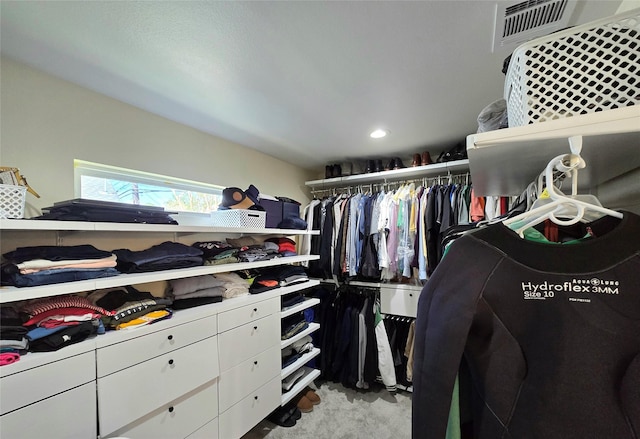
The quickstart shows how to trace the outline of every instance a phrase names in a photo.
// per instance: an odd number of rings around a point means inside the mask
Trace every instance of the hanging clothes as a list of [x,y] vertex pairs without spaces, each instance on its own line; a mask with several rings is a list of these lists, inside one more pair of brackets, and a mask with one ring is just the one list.
[[347,279],[370,281],[423,282],[429,277],[443,256],[442,239],[447,229],[461,223],[465,224],[471,222],[471,186],[463,184],[434,185],[430,187],[418,186],[410,183],[399,186],[396,190],[365,193],[343,194],[326,198],[321,201],[314,200],[304,210],[306,214],[305,220],[320,232],[320,236],[311,238],[309,247],[320,255],[320,260],[309,262],[310,276],[340,281]]
[[[640,216],[625,211],[622,220],[607,216],[590,223],[591,237],[569,244],[529,242],[501,223],[490,225],[456,239],[420,295],[415,333],[415,353],[413,375],[412,429],[414,438],[443,438],[453,423],[451,413],[460,408],[459,429],[478,439],[502,437],[559,439],[569,437],[592,438],[637,438],[640,430],[640,295],[637,288],[640,283]],[[460,406],[452,405],[452,396],[460,398]]]
[[321,377],[329,381],[340,382],[346,387],[367,390],[379,375],[388,390],[395,391],[396,387],[395,370],[389,342],[379,310],[377,299],[378,291],[374,289],[344,286],[332,291],[322,287],[314,290],[313,295],[320,299],[319,313],[322,332],[317,344],[321,349],[319,364]]

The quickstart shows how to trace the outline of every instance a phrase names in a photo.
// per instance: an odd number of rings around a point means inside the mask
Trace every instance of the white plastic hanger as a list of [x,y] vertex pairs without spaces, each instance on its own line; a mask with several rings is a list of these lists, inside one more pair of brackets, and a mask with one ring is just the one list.
[[[549,162],[545,169],[546,190],[549,198],[538,198],[533,204],[531,210],[506,220],[502,223],[512,228],[522,237],[525,230],[549,219],[559,225],[572,225],[582,220],[591,221],[604,215],[608,215],[618,218],[622,218],[622,213],[603,207],[594,195],[577,195],[577,171],[587,165],[580,155],[582,147],[582,136],[574,136],[569,139],[571,154],[561,155],[554,158]],[[572,196],[566,196],[555,187],[553,177],[554,170],[561,171],[572,178]]]

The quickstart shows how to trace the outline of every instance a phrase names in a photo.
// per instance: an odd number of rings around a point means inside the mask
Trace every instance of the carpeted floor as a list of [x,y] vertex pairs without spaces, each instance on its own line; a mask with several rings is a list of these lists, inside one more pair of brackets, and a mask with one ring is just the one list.
[[294,427],[287,428],[278,426],[266,420],[262,421],[241,439],[302,439],[306,438],[321,439],[377,439],[382,438],[407,439],[411,438],[411,393],[401,391],[392,395],[380,384],[367,391],[356,391],[335,383],[323,383],[315,390],[321,399],[321,403],[315,406],[312,412],[303,414]]

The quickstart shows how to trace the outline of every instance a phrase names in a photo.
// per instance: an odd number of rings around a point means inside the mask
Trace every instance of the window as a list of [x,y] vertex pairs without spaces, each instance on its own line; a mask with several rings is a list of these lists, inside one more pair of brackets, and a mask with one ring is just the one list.
[[161,175],[121,168],[78,160],[74,160],[74,172],[75,196],[80,198],[125,203],[131,204],[162,207],[167,210],[190,213],[209,213],[216,210],[222,198],[222,191],[223,187],[219,186]]

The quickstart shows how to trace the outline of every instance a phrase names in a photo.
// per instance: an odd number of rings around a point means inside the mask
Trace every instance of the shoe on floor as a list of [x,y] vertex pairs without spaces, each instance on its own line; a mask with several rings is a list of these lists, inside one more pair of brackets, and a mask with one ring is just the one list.
[[313,411],[313,404],[306,396],[302,395],[298,400],[296,404],[298,409],[303,413],[309,413],[309,412]]
[[320,404],[321,400],[321,399],[313,389],[309,388],[304,392],[304,396],[314,405],[316,405]]
[[296,407],[298,406],[294,406],[293,409],[293,411],[290,417],[290,419],[293,419],[294,421],[298,421],[302,416],[301,410]]
[[291,409],[284,407],[279,407],[269,415],[267,419],[277,425],[284,427],[292,427],[296,424],[296,420],[292,415]]

